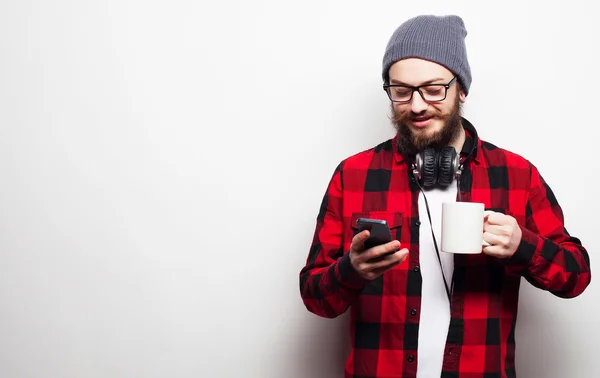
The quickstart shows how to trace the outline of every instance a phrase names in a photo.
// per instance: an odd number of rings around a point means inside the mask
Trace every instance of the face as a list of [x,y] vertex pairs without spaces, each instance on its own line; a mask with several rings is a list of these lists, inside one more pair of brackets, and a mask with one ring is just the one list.
[[[448,89],[446,98],[442,101],[436,102],[426,102],[416,90],[413,95],[409,103],[400,103],[392,102],[392,122],[398,133],[398,139],[400,150],[404,153],[413,154],[427,147],[438,148],[452,144],[461,134],[461,107],[465,100],[465,95],[463,91],[459,90],[460,86],[457,81]],[[453,73],[439,64],[420,59],[411,58],[399,61],[392,65],[389,71],[390,84],[403,84],[413,86],[417,86],[425,84],[448,84],[454,77]]]

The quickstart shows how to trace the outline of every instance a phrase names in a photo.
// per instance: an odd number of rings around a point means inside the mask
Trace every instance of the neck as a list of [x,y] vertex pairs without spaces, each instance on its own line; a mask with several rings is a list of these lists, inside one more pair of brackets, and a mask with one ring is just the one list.
[[464,129],[461,124],[460,130],[457,137],[455,139],[450,145],[453,146],[458,154],[461,152],[466,139],[466,133]]

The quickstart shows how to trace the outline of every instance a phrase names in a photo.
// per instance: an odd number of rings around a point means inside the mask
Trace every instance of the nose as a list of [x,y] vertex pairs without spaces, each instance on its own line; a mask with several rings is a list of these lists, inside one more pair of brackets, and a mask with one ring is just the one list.
[[416,114],[419,114],[426,110],[428,106],[428,103],[424,101],[424,100],[419,92],[420,91],[414,90],[413,95],[410,103],[411,107],[411,111]]

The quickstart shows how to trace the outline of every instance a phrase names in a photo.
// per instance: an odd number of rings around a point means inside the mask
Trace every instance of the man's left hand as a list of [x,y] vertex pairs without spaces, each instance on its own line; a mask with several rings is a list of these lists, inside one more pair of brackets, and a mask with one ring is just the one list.
[[491,245],[483,247],[483,252],[488,255],[500,258],[509,258],[515,253],[521,241],[522,231],[515,218],[498,212],[486,211],[484,214],[484,229],[483,240]]

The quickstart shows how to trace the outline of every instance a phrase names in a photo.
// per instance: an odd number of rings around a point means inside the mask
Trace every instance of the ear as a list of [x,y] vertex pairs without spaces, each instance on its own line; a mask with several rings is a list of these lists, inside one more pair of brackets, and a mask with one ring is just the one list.
[[459,98],[460,102],[465,103],[466,99],[466,94],[464,90],[460,90],[459,94]]

